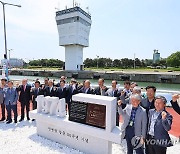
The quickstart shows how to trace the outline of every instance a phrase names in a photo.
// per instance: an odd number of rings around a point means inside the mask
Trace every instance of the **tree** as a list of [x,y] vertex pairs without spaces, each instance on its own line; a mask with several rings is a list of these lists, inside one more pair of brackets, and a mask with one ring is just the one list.
[[147,67],[146,61],[143,59],[141,61],[141,66],[143,67]]
[[167,60],[168,59],[165,58],[161,59],[158,63],[159,65],[167,68]]
[[180,51],[177,51],[177,52],[170,55],[167,59],[167,65],[173,67],[180,67]]
[[135,60],[135,64],[137,67],[141,67],[142,65],[141,61],[139,60],[141,59],[136,58]]
[[97,63],[98,62],[94,59],[86,58],[84,61],[85,68],[86,67],[96,67]]
[[133,68],[134,62],[134,60],[126,58],[122,58],[124,59],[121,59],[121,64],[122,68]]
[[113,67],[120,67],[121,65],[121,61],[118,59],[114,59],[113,63]]
[[31,66],[35,66],[50,67],[63,67],[64,63],[63,61],[56,59],[39,59],[37,60],[33,60],[29,62],[29,65]]
[[145,59],[144,62],[146,66],[151,66],[153,64],[153,60],[151,59]]

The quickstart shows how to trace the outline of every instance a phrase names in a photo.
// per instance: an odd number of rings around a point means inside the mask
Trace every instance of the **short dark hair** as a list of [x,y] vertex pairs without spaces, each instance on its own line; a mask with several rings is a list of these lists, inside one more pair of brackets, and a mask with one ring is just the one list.
[[148,86],[145,88],[147,92],[148,89],[153,89],[154,92],[156,92],[156,87],[154,86]]
[[62,81],[65,85],[65,80],[60,80],[60,84]]
[[2,78],[1,81],[7,81],[7,79],[6,78]]
[[76,83],[77,83],[76,79],[73,78],[72,77],[71,82]]
[[48,80],[49,82],[49,78],[47,77],[43,80]]
[[99,78],[100,81],[101,79],[104,83],[104,78]]
[[39,81],[35,81],[35,85],[36,83],[40,84],[40,82]]
[[13,84],[13,82],[14,81],[10,80],[7,82]]
[[131,82],[131,85],[135,84],[135,86],[137,86],[139,85],[135,82]]
[[119,83],[115,80],[112,80],[112,82],[115,81],[117,85]]
[[131,82],[130,81],[126,81],[125,80],[124,85],[126,84],[131,85]]

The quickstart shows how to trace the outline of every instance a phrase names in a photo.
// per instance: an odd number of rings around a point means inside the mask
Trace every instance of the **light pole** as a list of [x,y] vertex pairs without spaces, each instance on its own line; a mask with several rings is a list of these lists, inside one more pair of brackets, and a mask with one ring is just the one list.
[[7,3],[0,1],[1,5],[2,3],[3,9],[3,13],[4,27],[4,40],[5,48],[5,52],[4,59],[7,59],[7,46],[6,33],[6,29],[5,16],[5,5],[10,5],[18,7],[21,7],[21,5],[17,5],[9,3]]
[[135,52],[134,55],[134,70],[136,68],[135,57]]
[[98,68],[98,64],[99,56],[97,55],[96,54],[97,58],[97,70]]
[[11,52],[13,49],[8,49],[9,53],[9,59],[10,61],[10,56]]

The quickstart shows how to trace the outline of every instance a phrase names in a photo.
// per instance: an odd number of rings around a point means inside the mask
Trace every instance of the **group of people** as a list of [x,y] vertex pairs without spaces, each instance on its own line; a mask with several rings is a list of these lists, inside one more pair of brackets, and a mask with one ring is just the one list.
[[[123,123],[121,127],[122,139],[126,139],[127,143],[127,154],[133,154],[133,150],[135,150],[137,154],[141,154],[145,152],[148,154],[165,154],[167,147],[172,145],[168,132],[171,128],[172,122],[173,117],[167,112],[165,108],[167,101],[165,97],[161,96],[156,96],[156,87],[152,86],[146,86],[146,96],[141,93],[141,89],[136,83],[128,81],[124,81],[124,88],[118,88],[116,80],[113,80],[110,88],[106,88],[104,79],[100,78],[98,81],[98,86],[94,88],[91,87],[91,82],[88,80],[83,81],[83,83],[79,83],[73,77],[68,84],[65,76],[61,76],[60,80],[56,85],[53,80],[48,79],[50,78],[45,78],[43,84],[41,84],[38,78],[32,85],[28,84],[27,78],[22,80],[22,84],[17,86],[13,86],[13,81],[6,81],[6,79],[1,79],[0,94],[0,101],[2,112],[2,117],[0,121],[7,121],[7,125],[12,122],[11,110],[14,114],[14,122],[17,123],[17,104],[19,100],[21,107],[21,117],[19,122],[23,121],[25,117],[24,111],[26,107],[26,112],[27,120],[30,120],[29,116],[30,104],[32,101],[33,110],[37,108],[37,104],[36,99],[38,95],[41,95],[53,97],[65,98],[67,106],[67,110],[72,101],[72,96],[78,93],[92,94],[113,97],[117,97],[116,121],[116,125],[119,126],[119,118],[121,114],[123,118]],[[178,100],[180,95],[174,94],[171,101],[172,106],[177,113],[180,114],[180,108],[178,104]],[[7,111],[7,119],[5,116],[5,107]],[[160,141],[156,143],[156,142],[150,142],[153,141]],[[145,150],[143,149],[145,144]]]

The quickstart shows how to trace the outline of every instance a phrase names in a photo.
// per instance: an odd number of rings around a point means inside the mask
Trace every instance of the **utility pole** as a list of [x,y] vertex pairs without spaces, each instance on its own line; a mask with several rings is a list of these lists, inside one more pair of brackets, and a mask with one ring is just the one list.
[[11,52],[13,49],[8,49],[9,53],[9,59],[10,61],[10,56]]
[[1,5],[2,3],[3,9],[3,18],[4,24],[3,22],[4,28],[4,45],[5,49],[4,60],[3,64],[4,63],[3,65],[2,76],[7,78],[7,80],[9,80],[8,75],[9,71],[8,70],[9,65],[8,67],[8,62],[7,58],[8,60],[7,55],[7,45],[6,30],[6,22],[5,18],[6,20],[5,15],[5,5],[9,5],[19,7],[21,7],[21,5],[11,4],[12,3],[7,3],[0,1]]
[[135,52],[134,55],[134,70],[136,68],[135,57]]
[[73,0],[73,9],[75,5],[75,1]]
[[98,68],[98,64],[99,56],[97,55],[96,54],[97,58],[97,70]]

